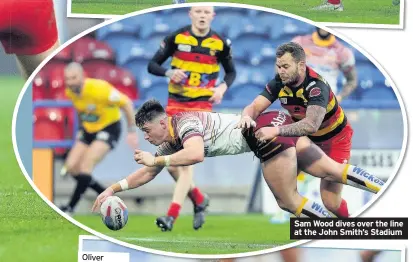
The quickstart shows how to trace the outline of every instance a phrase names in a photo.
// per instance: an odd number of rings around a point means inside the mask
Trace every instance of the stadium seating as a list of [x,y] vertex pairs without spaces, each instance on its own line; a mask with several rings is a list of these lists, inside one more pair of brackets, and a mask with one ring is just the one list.
[[[84,66],[87,76],[105,79],[134,100],[155,97],[163,102],[167,100],[167,78],[153,76],[147,72],[147,65],[165,36],[183,26],[190,24],[187,8],[179,8],[149,13],[118,21],[97,30],[93,39],[91,35],[81,38],[58,53],[41,71],[35,78],[33,82],[33,100],[51,99],[58,100],[67,99],[64,95],[63,66],[70,61],[80,62]],[[251,101],[254,96],[260,93],[263,87],[274,75],[275,49],[279,44],[289,41],[296,35],[313,33],[314,26],[294,19],[260,11],[239,8],[221,7],[216,9],[217,14],[212,24],[213,29],[231,41],[234,60],[237,71],[237,77],[234,83],[225,96],[222,106],[229,107],[241,107]],[[358,87],[348,99],[362,106],[364,101],[397,101],[394,91],[389,87],[384,76],[361,52],[350,46],[355,53],[358,75]],[[35,139],[58,138],[73,136],[73,124],[76,119],[71,108],[56,113],[61,122],[45,117],[46,113],[39,111],[35,111]],[[338,89],[342,88],[343,75],[338,82]],[[49,127],[54,132],[45,132]],[[65,129],[60,126],[63,120]],[[222,80],[223,71],[219,75]],[[164,63],[169,64],[170,59]]]

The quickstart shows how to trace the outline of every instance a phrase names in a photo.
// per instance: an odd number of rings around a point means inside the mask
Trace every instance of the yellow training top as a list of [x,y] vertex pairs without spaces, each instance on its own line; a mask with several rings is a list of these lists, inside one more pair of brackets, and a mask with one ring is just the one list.
[[120,120],[121,116],[120,108],[127,103],[128,99],[125,95],[121,93],[109,83],[98,79],[86,78],[80,94],[74,93],[68,88],[66,88],[66,95],[72,102],[79,115],[82,125],[86,132],[91,133],[95,133]]

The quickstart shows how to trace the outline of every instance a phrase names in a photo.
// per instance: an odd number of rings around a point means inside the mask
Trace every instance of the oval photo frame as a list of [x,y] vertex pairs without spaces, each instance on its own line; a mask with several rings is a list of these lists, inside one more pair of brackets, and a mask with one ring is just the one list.
[[[41,64],[31,76],[26,83],[18,98],[13,115],[12,132],[13,146],[16,157],[20,167],[26,178],[38,195],[54,210],[75,225],[90,233],[108,241],[131,248],[147,252],[163,255],[186,258],[229,258],[249,256],[264,254],[289,248],[308,242],[309,240],[303,240],[283,245],[273,248],[269,248],[257,251],[232,254],[218,254],[214,255],[190,254],[163,251],[159,250],[135,245],[101,233],[83,224],[64,213],[42,193],[34,183],[27,171],[20,156],[20,152],[26,149],[18,148],[16,133],[17,123],[17,118],[23,97],[37,74],[52,58],[62,50],[80,38],[94,31],[127,18],[165,10],[187,8],[193,6],[205,6],[205,3],[201,4],[185,4],[177,6],[173,5],[154,8],[136,12],[110,20],[89,29],[71,39],[63,44],[46,59]],[[390,84],[396,96],[399,103],[403,121],[403,140],[399,157],[392,174],[389,178],[380,192],[372,197],[373,198],[352,216],[358,216],[371,206],[387,189],[396,175],[403,160],[406,149],[408,129],[405,106],[399,93],[392,80],[378,63],[365,51],[344,37],[325,27],[319,25],[307,19],[273,9],[240,4],[218,3],[212,5],[216,7],[237,8],[243,8],[251,10],[261,11],[293,19],[297,21],[321,28],[335,35],[364,55],[385,77]],[[97,218],[99,224],[101,218]]]

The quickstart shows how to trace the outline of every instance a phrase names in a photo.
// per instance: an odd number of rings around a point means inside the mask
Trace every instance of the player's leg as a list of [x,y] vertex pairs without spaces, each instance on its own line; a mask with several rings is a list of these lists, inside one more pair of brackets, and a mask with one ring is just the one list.
[[54,45],[49,49],[44,52],[41,53],[36,55],[17,55],[17,62],[20,69],[21,73],[24,78],[28,78],[30,76],[43,60],[47,58],[52,52],[58,48],[60,44],[56,41]]
[[[88,146],[87,142],[78,139],[75,143],[71,150],[70,150],[63,167],[62,166],[61,175],[64,176],[68,174],[68,173],[72,175],[77,182],[78,183],[79,183],[77,175],[79,172],[80,162],[82,158],[87,150]],[[71,214],[73,210],[68,206],[70,205],[64,205],[66,206],[61,206],[60,209],[64,212],[68,213],[69,215]],[[79,131],[80,133],[83,131]]]
[[99,140],[94,140],[90,145],[81,160],[79,168],[79,172],[76,176],[77,184],[67,208],[69,212],[73,212],[73,211],[80,200],[82,196],[90,185],[92,181],[92,172],[95,166],[103,159],[106,154],[110,151],[111,147],[107,142]]
[[365,250],[361,252],[360,255],[362,262],[373,262],[375,257],[382,251],[379,250]]
[[329,181],[321,178],[320,185],[320,193],[323,203],[327,209],[339,217],[345,218],[350,216],[347,205],[347,202],[343,199],[341,195],[343,188],[343,184],[338,183]]
[[341,164],[333,160],[324,153],[318,146],[313,143],[306,137],[300,137],[296,143],[298,163],[299,167],[309,174],[333,182],[345,184],[375,193],[376,193],[380,190],[384,183],[383,181],[361,168],[348,164]]
[[312,10],[319,11],[342,11],[344,10],[344,6],[343,5],[342,0],[325,0],[324,3],[316,7],[312,8]]
[[298,217],[331,217],[326,208],[321,204],[306,198],[300,195],[297,190],[297,164],[296,151],[294,147],[290,147],[279,153],[267,160],[265,160],[262,166],[264,177],[266,182],[273,194],[280,208],[291,213],[296,215]]
[[168,170],[171,175],[177,183],[174,190],[173,198],[166,217],[159,217],[157,220],[157,225],[164,230],[171,230],[174,222],[179,215],[180,210],[182,206],[187,195],[192,201],[194,205],[194,217],[193,226],[195,230],[199,229],[203,225],[205,221],[204,212],[209,204],[209,199],[206,194],[202,194],[200,190],[196,187],[193,181],[193,166],[184,166],[182,167],[169,167]]
[[[77,138],[76,142],[74,146],[69,152],[68,156],[63,167],[62,167],[60,175],[65,177],[68,173],[78,182],[78,175],[80,171],[80,163],[82,158],[88,147],[93,141],[95,138],[95,136],[87,133],[82,129],[78,131]],[[105,189],[105,188],[92,178],[91,183],[90,181],[89,187],[95,191],[98,194],[102,193]],[[63,210],[68,208],[62,207]]]
[[41,0],[37,1],[8,1],[8,8],[15,11],[9,12],[11,22],[9,28],[9,37],[3,38],[2,42],[6,52],[10,54],[16,54],[19,65],[25,78],[29,76],[47,56],[59,46],[57,28],[53,0]]
[[156,218],[156,225],[164,231],[171,231],[173,227],[173,224],[178,217],[180,210],[189,191],[193,183],[192,177],[192,173],[189,169],[182,166],[183,167],[171,167],[167,169],[176,182],[175,188],[174,189],[172,201],[167,212],[167,215]]
[[297,262],[299,261],[300,251],[298,248],[291,248],[287,249],[280,251],[280,253],[282,257],[284,262]]
[[[349,124],[340,132],[340,134],[334,137],[329,140],[322,143],[316,144],[325,154],[335,161],[339,163],[346,164],[350,160],[351,153],[353,130]],[[343,185],[325,180],[320,180],[320,194],[324,204],[328,209],[339,217],[345,218],[350,216],[347,205],[347,203],[342,197]]]

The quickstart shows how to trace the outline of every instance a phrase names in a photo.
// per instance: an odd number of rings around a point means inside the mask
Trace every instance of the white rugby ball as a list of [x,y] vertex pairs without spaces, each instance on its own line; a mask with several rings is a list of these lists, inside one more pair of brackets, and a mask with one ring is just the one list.
[[115,196],[109,196],[102,204],[100,210],[103,223],[110,229],[115,231],[123,228],[126,224],[128,220],[128,210],[125,204],[119,197]]

